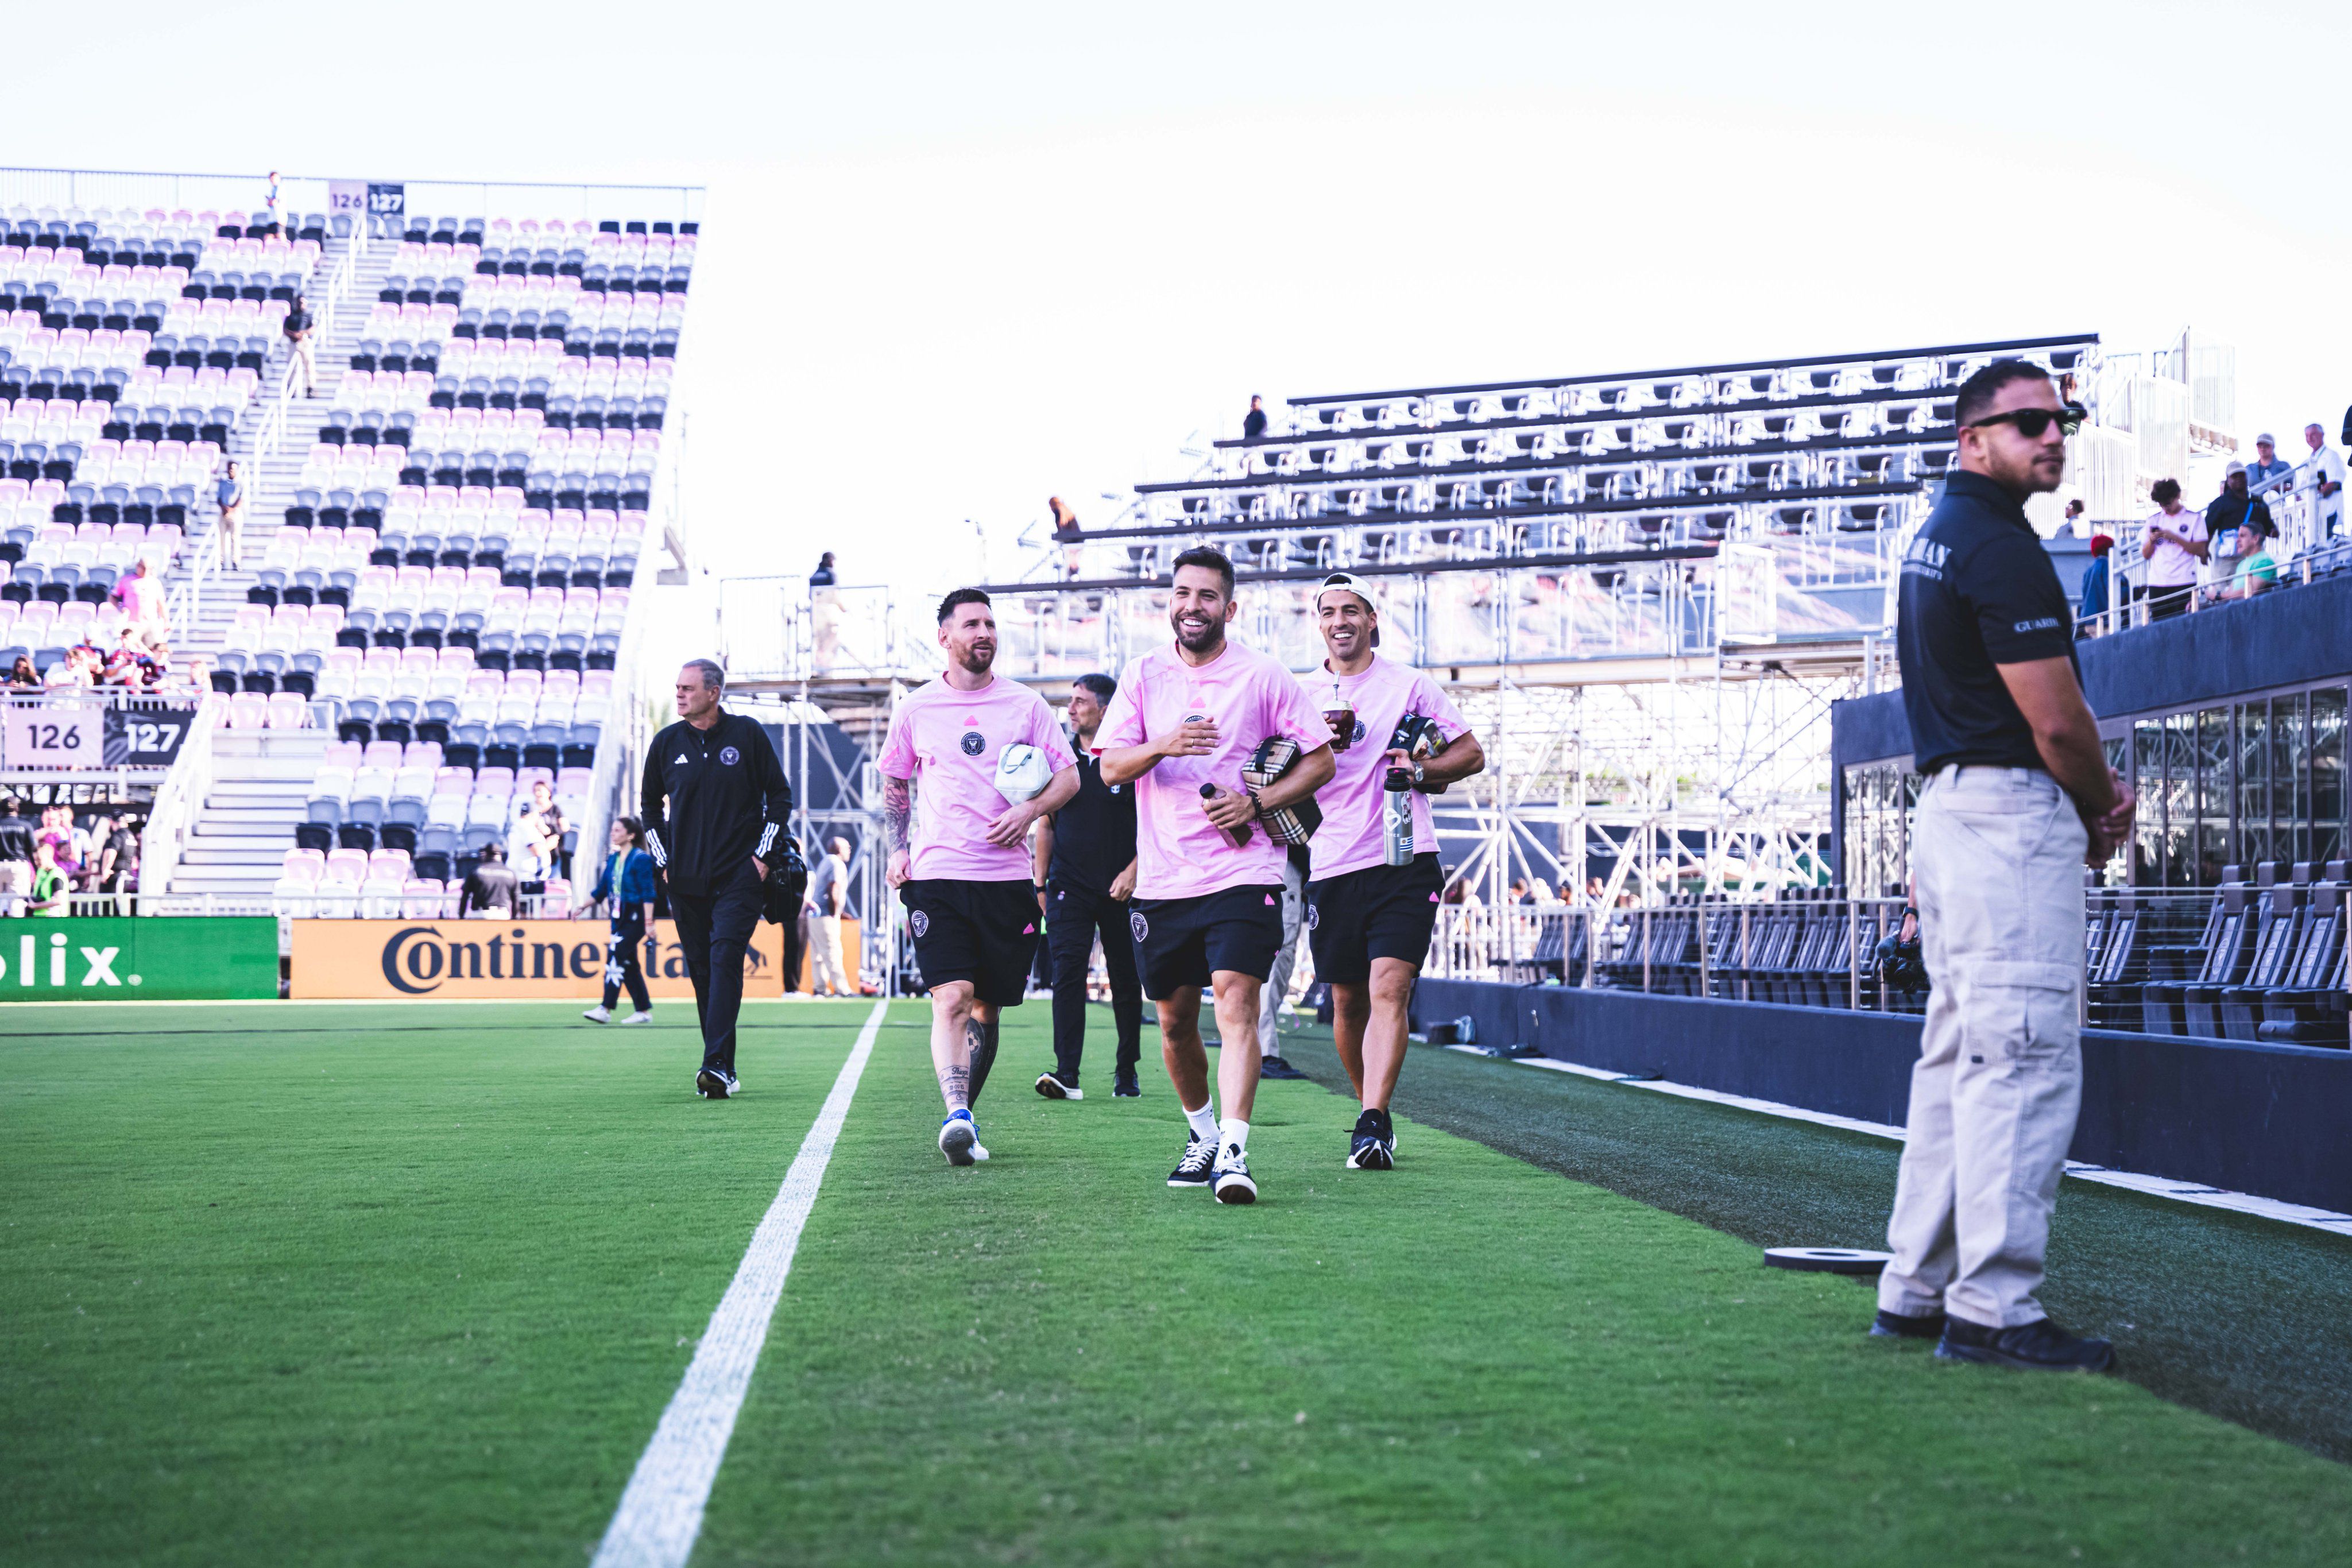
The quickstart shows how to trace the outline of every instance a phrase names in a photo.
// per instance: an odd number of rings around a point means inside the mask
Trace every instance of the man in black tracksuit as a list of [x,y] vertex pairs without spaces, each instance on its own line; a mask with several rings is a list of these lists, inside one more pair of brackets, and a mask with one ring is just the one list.
[[791,805],[790,784],[766,732],[754,720],[719,709],[724,674],[714,662],[696,659],[681,668],[675,695],[681,721],[660,731],[649,745],[643,776],[641,811],[647,848],[666,885],[679,945],[694,988],[706,1051],[696,1089],[705,1098],[724,1099],[736,1092],[735,1028],[741,998],[745,954],[762,911],[767,871],[782,854]]
[[1067,715],[1073,727],[1079,781],[1077,793],[1040,825],[1034,853],[1041,883],[1051,966],[1052,1013],[1056,1066],[1035,1083],[1040,1094],[1055,1099],[1076,1098],[1087,1019],[1088,959],[1098,933],[1103,946],[1118,1042],[1114,1068],[1114,1097],[1137,1095],[1141,995],[1127,904],[1136,882],[1137,830],[1135,797],[1131,787],[1106,785],[1091,744],[1117,684],[1108,675],[1089,674],[1075,681]]

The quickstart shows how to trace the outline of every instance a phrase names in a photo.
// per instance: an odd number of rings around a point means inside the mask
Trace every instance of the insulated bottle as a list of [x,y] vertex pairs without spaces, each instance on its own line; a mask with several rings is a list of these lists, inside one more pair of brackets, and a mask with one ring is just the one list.
[[1391,768],[1386,772],[1383,782],[1383,833],[1385,863],[1395,868],[1410,864],[1414,857],[1416,841],[1411,775],[1402,768]]

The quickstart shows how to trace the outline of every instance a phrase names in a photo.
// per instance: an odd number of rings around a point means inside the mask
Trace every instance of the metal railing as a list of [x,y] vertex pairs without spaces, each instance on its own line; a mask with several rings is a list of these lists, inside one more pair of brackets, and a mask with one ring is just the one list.
[[[706,192],[701,185],[402,180],[377,173],[344,177],[279,172],[277,177],[280,212],[324,214],[331,209],[331,186],[370,179],[404,185],[406,207],[415,212],[486,217],[648,218],[699,221]],[[268,172],[237,173],[0,167],[0,204],[86,208],[134,206],[251,212],[264,210],[273,176]]]
[[226,699],[217,693],[208,693],[201,699],[194,725],[155,794],[142,837],[140,890],[142,895],[161,894],[168,889],[188,845],[211,784],[217,716]]

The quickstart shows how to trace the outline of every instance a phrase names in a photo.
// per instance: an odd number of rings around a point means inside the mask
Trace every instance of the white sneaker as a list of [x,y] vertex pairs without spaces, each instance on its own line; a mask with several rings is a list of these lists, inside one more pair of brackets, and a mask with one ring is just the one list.
[[975,1124],[968,1115],[950,1115],[943,1121],[938,1139],[938,1146],[950,1166],[961,1166],[975,1163],[978,1157],[973,1151],[979,1147]]
[[[635,1012],[620,1020],[623,1025],[647,1024],[652,1021],[653,1016],[650,1010]],[[601,1018],[597,1021],[604,1021]]]
[[587,1020],[602,1024],[609,1021],[611,1015],[606,1009],[600,1005],[586,1010],[582,1016]]

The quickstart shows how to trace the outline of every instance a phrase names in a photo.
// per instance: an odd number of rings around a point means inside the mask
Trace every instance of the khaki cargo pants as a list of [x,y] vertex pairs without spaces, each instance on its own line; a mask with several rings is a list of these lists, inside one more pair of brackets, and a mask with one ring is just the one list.
[[2087,833],[2070,799],[2048,774],[2035,768],[1942,768],[1924,787],[1916,815],[1912,851],[1925,960],[1933,986],[1909,1098],[1907,1133],[1887,1241],[1895,1258],[1880,1278],[1879,1306],[1905,1316],[1943,1311],[1975,1324],[2005,1329],[2045,1316],[2037,1301],[2055,1195],[2076,1122],[2082,1085],[2079,1026],[2085,930],[2082,873]]

